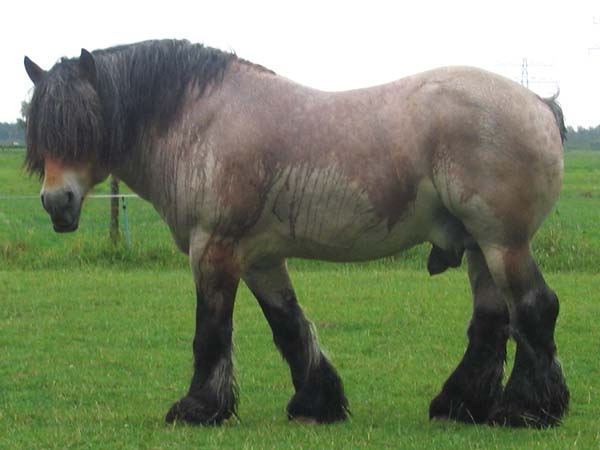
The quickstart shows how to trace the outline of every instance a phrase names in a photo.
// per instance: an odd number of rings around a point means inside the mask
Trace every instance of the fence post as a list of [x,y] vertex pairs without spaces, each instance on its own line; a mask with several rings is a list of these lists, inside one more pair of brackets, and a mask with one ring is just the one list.
[[120,239],[119,226],[119,196],[118,198],[119,190],[119,181],[117,177],[113,175],[111,178],[110,187],[111,185],[111,195],[112,195],[110,204],[111,204],[110,211],[111,209],[110,230],[110,238],[113,245],[117,245]]
[[129,226],[127,211],[125,196],[122,196],[123,220],[124,219],[125,238],[127,246],[128,249],[131,250],[131,240]]

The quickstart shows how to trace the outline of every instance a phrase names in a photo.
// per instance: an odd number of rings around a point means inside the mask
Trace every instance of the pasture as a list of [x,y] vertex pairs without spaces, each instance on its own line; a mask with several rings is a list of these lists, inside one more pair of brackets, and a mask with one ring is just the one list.
[[[464,268],[430,278],[425,270],[428,247],[416,248],[404,256],[367,264],[341,265],[293,261],[291,273],[300,301],[309,317],[315,322],[321,342],[343,378],[353,417],[346,423],[327,426],[302,425],[286,421],[285,406],[293,391],[287,367],[272,344],[270,331],[251,293],[242,285],[237,298],[234,335],[237,375],[240,391],[239,421],[234,419],[218,429],[165,425],[163,418],[171,403],[184,394],[192,369],[191,345],[195,302],[193,285],[185,256],[177,253],[166,230],[150,206],[135,198],[127,204],[134,248],[108,243],[108,200],[91,198],[85,205],[79,231],[71,235],[55,235],[38,199],[14,197],[38,193],[38,180],[25,178],[20,168],[22,153],[0,152],[0,448],[432,448],[538,448],[543,449],[600,448],[600,372],[597,324],[600,314],[598,262],[600,258],[600,153],[567,152],[564,188],[559,203],[534,240],[534,250],[549,283],[562,301],[556,336],[559,353],[571,392],[570,412],[561,427],[548,430],[519,430],[428,421],[427,406],[462,356],[466,342],[465,332],[471,311],[470,292]],[[106,184],[96,191],[107,192]]]

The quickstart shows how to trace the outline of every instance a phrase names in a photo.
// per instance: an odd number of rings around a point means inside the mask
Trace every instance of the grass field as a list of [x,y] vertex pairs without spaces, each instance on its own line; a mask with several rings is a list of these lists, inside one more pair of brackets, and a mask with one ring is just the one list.
[[441,448],[588,449],[600,447],[600,395],[596,323],[600,313],[600,302],[595,301],[600,282],[598,275],[553,274],[547,277],[563,300],[556,339],[572,392],[571,413],[561,428],[542,431],[467,426],[451,423],[428,423],[427,405],[461,356],[466,342],[464,330],[471,311],[467,285],[460,271],[429,279],[425,273],[391,268],[375,269],[349,268],[342,270],[294,271],[293,277],[307,313],[314,319],[322,342],[344,379],[353,414],[350,423],[320,427],[289,424],[283,411],[292,391],[288,371],[272,344],[268,327],[248,290],[241,289],[235,312],[236,367],[241,393],[239,414],[242,419],[217,429],[166,425],[162,419],[171,403],[185,392],[191,373],[191,340],[194,313],[193,291],[189,275],[183,271],[134,271],[127,273],[110,270],[1,272],[0,287],[6,295],[1,313],[0,448],[300,448]]
[[343,377],[353,416],[349,422],[330,426],[311,426],[288,423],[284,408],[293,391],[288,370],[272,344],[270,331],[255,301],[245,287],[240,288],[235,315],[236,374],[240,385],[240,422],[233,420],[218,429],[164,424],[163,417],[170,405],[185,393],[191,373],[194,306],[193,286],[184,256],[176,253],[166,230],[150,207],[139,200],[131,200],[129,209],[134,249],[108,244],[108,203],[99,199],[89,199],[78,234],[54,235],[38,199],[14,199],[15,195],[34,195],[40,189],[37,181],[24,178],[20,171],[21,153],[0,153],[0,449],[77,448],[179,449],[184,448],[369,448],[578,449],[600,448],[600,342],[596,324],[600,318],[600,278],[596,265],[600,258],[600,186],[600,154],[577,152],[567,153],[565,184],[561,200],[535,241],[535,250],[545,269],[546,278],[561,300],[561,312],[557,328],[557,345],[571,392],[571,410],[562,426],[551,430],[518,430],[427,421],[428,403],[460,359],[466,343],[465,331],[472,306],[465,272],[462,268],[430,279],[425,270],[426,247],[413,250],[407,257],[369,264],[345,265],[293,262],[292,275],[300,301],[317,326],[322,344]]
[[[38,179],[25,177],[22,169],[23,153],[16,151],[0,151],[0,269],[41,269],[99,267],[182,269],[187,267],[187,259],[175,249],[168,230],[151,206],[140,199],[128,199],[128,215],[133,245],[129,251],[123,243],[115,247],[108,243],[109,223],[109,199],[89,198],[84,205],[78,233],[63,235],[53,233],[48,216],[42,208],[38,196],[40,185]],[[537,235],[533,247],[536,258],[544,271],[575,271],[596,272],[596,265],[600,258],[600,160],[600,152],[583,152],[571,151],[567,153],[564,186],[559,202]],[[420,246],[394,258],[394,263],[406,268],[425,269],[429,246]],[[109,193],[108,182],[96,187],[96,193]],[[291,263],[305,268],[304,262]],[[310,269],[321,264],[309,263]]]

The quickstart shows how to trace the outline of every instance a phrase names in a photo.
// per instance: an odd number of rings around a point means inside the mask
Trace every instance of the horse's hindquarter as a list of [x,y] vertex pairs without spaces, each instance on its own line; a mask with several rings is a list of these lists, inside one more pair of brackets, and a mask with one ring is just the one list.
[[451,213],[461,220],[480,243],[489,241],[497,245],[511,245],[512,241],[528,242],[557,199],[562,181],[562,144],[555,117],[546,104],[530,91],[497,75],[474,69],[447,69],[448,75],[436,94],[438,106],[436,114],[438,142],[432,159],[433,179],[442,200]]

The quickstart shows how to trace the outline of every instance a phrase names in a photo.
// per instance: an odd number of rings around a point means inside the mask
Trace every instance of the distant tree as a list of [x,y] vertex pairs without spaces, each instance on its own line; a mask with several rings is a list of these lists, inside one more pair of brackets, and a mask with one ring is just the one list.
[[600,150],[600,125],[588,128],[578,127],[575,130],[572,126],[567,127],[567,140],[565,144],[566,149],[596,150]]
[[29,108],[29,102],[25,101],[22,101],[21,104],[21,117],[20,117],[16,119],[16,123],[24,130],[26,129],[26,125],[28,112]]
[[15,123],[0,123],[0,145],[7,145],[11,146],[16,144],[21,146],[24,142],[24,130]]

